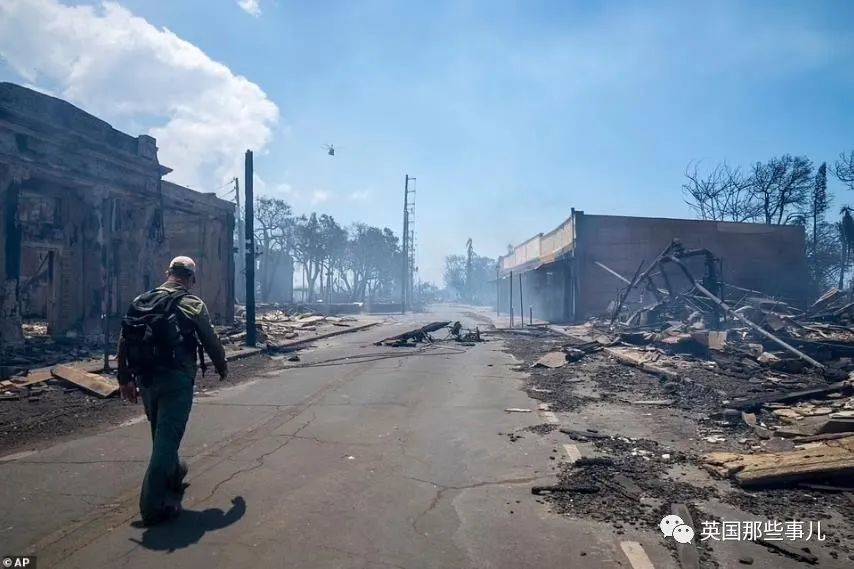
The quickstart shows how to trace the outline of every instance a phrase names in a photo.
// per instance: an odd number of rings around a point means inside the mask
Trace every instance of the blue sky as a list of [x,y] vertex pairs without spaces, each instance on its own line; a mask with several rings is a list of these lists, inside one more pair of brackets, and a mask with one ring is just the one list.
[[[417,176],[417,219],[421,276],[439,281],[444,254],[462,251],[469,236],[479,253],[496,257],[507,245],[554,227],[574,208],[594,213],[676,217],[690,216],[679,189],[688,162],[746,164],[784,153],[805,154],[818,163],[854,148],[854,4],[847,2],[691,2],[325,1],[257,0],[258,15],[249,14],[233,0],[123,0],[120,5],[155,28],[169,30],[232,72],[257,86],[278,111],[251,113],[227,148],[232,154],[244,139],[261,148],[255,161],[261,191],[287,198],[298,212],[316,210],[330,213],[344,224],[359,221],[400,229],[403,177]],[[128,112],[90,94],[54,69],[21,78],[30,54],[22,49],[0,67],[0,78],[24,82],[71,98],[121,128],[142,132],[157,127],[178,105]],[[176,166],[175,179],[209,191],[229,178],[237,161],[224,168],[198,160],[184,167],[199,170],[185,181]],[[230,106],[212,119],[227,129]],[[321,148],[328,142],[341,148],[333,160]],[[834,181],[838,203],[854,202]],[[269,133],[253,139],[253,120]],[[216,81],[200,85],[216,98]],[[202,130],[189,126],[184,137]],[[172,151],[180,168],[184,158]]]

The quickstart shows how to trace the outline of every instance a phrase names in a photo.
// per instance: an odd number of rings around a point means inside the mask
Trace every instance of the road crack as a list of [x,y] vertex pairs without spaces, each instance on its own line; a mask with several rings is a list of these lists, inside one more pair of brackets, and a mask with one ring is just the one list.
[[415,517],[410,524],[414,532],[418,534],[419,532],[417,527],[420,521],[438,506],[447,492],[454,491],[462,491],[490,486],[509,484],[525,484],[552,477],[549,475],[539,475],[530,477],[505,479],[494,481],[485,481],[459,486],[449,486],[441,485],[431,481],[413,477],[406,478],[420,483],[429,484],[438,489],[427,508]]
[[239,469],[228,476],[224,479],[216,483],[208,495],[200,500],[194,501],[194,504],[200,504],[209,500],[216,494],[220,487],[232,481],[239,476],[250,473],[263,467],[266,459],[268,457],[285,447],[296,438],[299,433],[310,426],[310,425],[316,418],[316,414],[312,413],[312,417],[307,421],[291,435],[287,435],[284,441],[271,450],[263,453],[254,459],[257,463],[249,467]]

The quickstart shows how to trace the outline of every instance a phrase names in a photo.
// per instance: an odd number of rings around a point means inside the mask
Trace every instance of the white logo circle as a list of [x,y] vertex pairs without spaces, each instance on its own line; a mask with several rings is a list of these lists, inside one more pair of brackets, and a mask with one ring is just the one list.
[[694,536],[694,532],[692,528],[685,524],[674,527],[672,534],[672,537],[679,543],[685,544],[690,543]]
[[665,537],[672,537],[674,528],[681,525],[684,525],[684,522],[680,516],[671,514],[664,517],[661,521],[659,526],[661,530]]
[[11,567],[13,564],[13,560],[10,558],[7,557],[3,559],[2,563],[4,567]]

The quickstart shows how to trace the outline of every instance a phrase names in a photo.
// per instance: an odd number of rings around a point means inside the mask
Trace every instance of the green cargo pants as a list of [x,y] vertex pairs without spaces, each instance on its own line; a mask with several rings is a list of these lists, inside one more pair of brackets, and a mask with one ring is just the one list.
[[154,523],[168,516],[170,510],[179,504],[183,493],[182,482],[186,472],[186,465],[179,460],[178,450],[184,433],[192,405],[194,377],[185,371],[171,370],[155,375],[150,386],[140,389],[146,415],[150,423],[152,439],[152,452],[141,490],[140,503],[140,511],[144,523]]

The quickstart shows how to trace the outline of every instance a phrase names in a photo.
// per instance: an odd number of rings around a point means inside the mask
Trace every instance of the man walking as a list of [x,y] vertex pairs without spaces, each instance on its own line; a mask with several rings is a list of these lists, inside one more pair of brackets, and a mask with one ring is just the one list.
[[167,271],[167,281],[155,289],[140,295],[133,301],[122,325],[118,349],[118,376],[122,398],[134,403],[140,393],[151,429],[152,452],[141,490],[140,509],[143,525],[151,526],[180,515],[187,465],[177,455],[192,405],[194,381],[198,365],[204,370],[204,351],[208,353],[221,380],[226,378],[228,371],[224,350],[212,327],[206,306],[200,298],[188,293],[195,281],[196,265],[190,257],[179,256],[172,260]]

